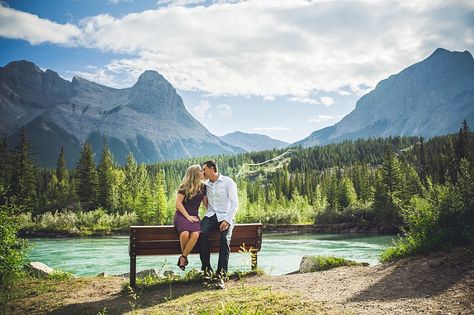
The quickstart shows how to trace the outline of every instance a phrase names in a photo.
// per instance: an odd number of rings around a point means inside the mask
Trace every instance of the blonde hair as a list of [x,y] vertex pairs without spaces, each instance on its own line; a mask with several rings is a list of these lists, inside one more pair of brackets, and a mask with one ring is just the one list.
[[200,176],[201,169],[200,165],[190,165],[186,171],[185,175],[182,180],[178,191],[184,191],[185,199],[191,199],[201,192],[202,182]]

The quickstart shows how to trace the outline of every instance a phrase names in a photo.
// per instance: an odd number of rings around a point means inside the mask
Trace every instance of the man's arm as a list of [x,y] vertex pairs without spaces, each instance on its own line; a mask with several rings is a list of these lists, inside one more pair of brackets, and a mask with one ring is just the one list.
[[228,196],[230,203],[230,207],[228,215],[223,219],[228,222],[230,224],[233,222],[235,215],[238,209],[239,203],[238,199],[237,186],[235,182],[231,179],[230,179],[227,186]]

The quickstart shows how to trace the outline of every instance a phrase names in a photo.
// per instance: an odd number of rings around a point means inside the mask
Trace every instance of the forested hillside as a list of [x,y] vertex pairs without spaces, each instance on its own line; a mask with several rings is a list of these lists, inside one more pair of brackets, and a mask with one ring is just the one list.
[[[13,152],[8,151],[6,140],[1,143],[1,173],[2,203],[14,203],[25,216],[59,218],[62,212],[72,216],[85,215],[92,210],[99,209],[98,218],[107,214],[118,219],[144,224],[171,224],[174,212],[174,199],[177,189],[187,167],[211,159],[216,159],[221,173],[234,177],[239,187],[240,207],[237,218],[238,222],[289,223],[320,223],[353,222],[360,224],[380,224],[393,227],[401,224],[401,206],[408,204],[412,196],[421,196],[437,185],[451,185],[456,183],[463,167],[472,171],[472,136],[466,122],[457,134],[432,138],[428,141],[417,137],[398,137],[351,141],[323,146],[275,150],[172,161],[151,165],[137,164],[130,153],[123,167],[118,166],[107,147],[101,153],[101,162],[96,167],[93,157],[94,153],[87,142],[83,147],[75,169],[66,169],[66,157],[62,151],[58,158],[57,169],[36,169],[34,162],[34,149],[28,144],[27,135],[23,132],[20,143]],[[61,229],[62,223],[58,222],[57,227],[49,226],[52,230]],[[64,221],[66,230],[71,227]]]

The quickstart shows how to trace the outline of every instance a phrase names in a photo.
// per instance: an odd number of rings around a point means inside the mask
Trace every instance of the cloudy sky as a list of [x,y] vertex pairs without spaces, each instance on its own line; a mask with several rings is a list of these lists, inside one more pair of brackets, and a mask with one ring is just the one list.
[[93,0],[0,1],[0,67],[13,60],[27,59],[44,69],[52,69],[68,80],[78,76],[106,85],[119,88],[132,86],[140,73],[148,69],[158,70],[177,89],[190,113],[212,132],[219,136],[238,130],[245,132],[266,134],[277,139],[294,142],[307,136],[312,132],[335,123],[355,108],[357,100],[381,80],[427,57],[438,47],[459,51],[474,51],[474,1],[466,0],[349,1],[257,0],[242,1],[162,0]]

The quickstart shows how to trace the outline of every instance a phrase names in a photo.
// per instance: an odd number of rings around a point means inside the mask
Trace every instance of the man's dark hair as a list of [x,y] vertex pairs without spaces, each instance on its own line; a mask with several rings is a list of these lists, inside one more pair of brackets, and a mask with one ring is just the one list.
[[218,168],[216,162],[211,160],[207,161],[202,164],[205,165],[209,168],[212,168],[216,171],[214,172],[218,172]]

